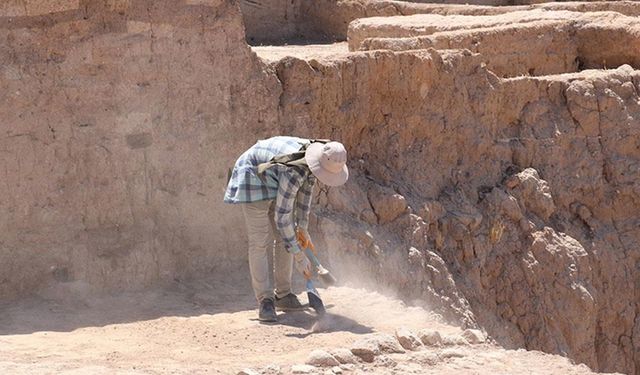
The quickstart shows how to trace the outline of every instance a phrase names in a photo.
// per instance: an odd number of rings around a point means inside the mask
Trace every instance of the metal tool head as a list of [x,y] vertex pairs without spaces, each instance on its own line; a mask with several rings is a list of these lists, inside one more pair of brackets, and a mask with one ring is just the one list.
[[309,306],[315,310],[318,315],[323,315],[326,313],[326,309],[321,299],[315,294],[311,292],[306,293],[308,294]]
[[309,306],[315,310],[318,315],[323,315],[326,311],[325,307],[320,297],[318,292],[314,286],[312,280],[308,279],[306,282],[306,286],[309,304]]
[[322,282],[325,286],[332,286],[336,284],[337,283],[337,279],[326,269],[321,266],[317,268],[318,277]]

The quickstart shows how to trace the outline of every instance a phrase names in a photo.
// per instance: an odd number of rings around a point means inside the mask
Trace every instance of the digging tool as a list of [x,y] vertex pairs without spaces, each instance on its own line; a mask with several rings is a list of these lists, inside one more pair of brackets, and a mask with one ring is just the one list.
[[[325,286],[329,286],[334,285],[337,281],[326,268],[324,268],[317,258],[315,252],[315,248],[313,244],[302,232],[297,232],[297,238],[299,243],[303,248],[304,254],[310,262],[314,269],[315,273]],[[310,308],[311,307],[321,316],[325,314],[326,310],[318,292],[313,283],[312,279],[313,275],[308,272],[303,272],[306,282],[306,286],[309,303]]]
[[307,297],[308,295],[309,306],[315,310],[317,314],[321,316],[325,314],[326,310],[317,290],[316,290],[311,279],[307,279],[306,281]]
[[314,267],[317,274],[319,278],[325,286],[330,286],[335,285],[337,281],[326,268],[324,268],[317,258],[314,244],[312,243],[302,231],[297,231],[296,236],[298,242],[303,249],[304,253]]
[[333,275],[325,268],[321,264],[317,258],[315,254],[313,249],[313,245],[303,250],[305,254],[311,263],[315,268],[316,273],[325,286],[330,286],[335,285],[337,281]]
[[305,284],[309,303],[308,305],[314,309],[318,315],[323,316],[326,310],[318,292],[314,285],[312,278],[316,272],[311,268],[314,267],[303,250],[295,255],[294,258],[296,263],[296,267],[302,274],[305,280]]
[[[319,316],[323,316],[326,311],[324,304],[317,290],[314,285],[312,278],[314,271],[307,269],[302,271],[303,277],[304,275],[309,306],[314,309]],[[310,258],[309,259],[312,267],[316,269],[315,273],[319,275],[318,268]],[[308,248],[304,250],[304,256],[308,256],[310,254],[315,257],[311,251],[307,252]],[[323,270],[327,270],[323,268]]]

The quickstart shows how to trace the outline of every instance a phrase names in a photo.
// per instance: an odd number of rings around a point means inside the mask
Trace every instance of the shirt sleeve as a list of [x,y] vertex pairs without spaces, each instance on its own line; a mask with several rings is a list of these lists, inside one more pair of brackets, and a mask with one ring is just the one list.
[[313,190],[315,185],[316,179],[313,175],[309,175],[305,180],[300,189],[297,196],[296,203],[297,213],[296,211],[297,226],[302,229],[307,230],[308,226],[309,217],[311,202],[313,194]]
[[301,251],[296,239],[294,223],[294,210],[296,203],[296,199],[298,192],[303,184],[304,180],[304,176],[291,168],[287,167],[281,167],[282,169],[279,174],[278,185],[278,191],[276,199],[275,216],[275,220],[277,228],[283,240],[286,249],[290,252],[295,254]]

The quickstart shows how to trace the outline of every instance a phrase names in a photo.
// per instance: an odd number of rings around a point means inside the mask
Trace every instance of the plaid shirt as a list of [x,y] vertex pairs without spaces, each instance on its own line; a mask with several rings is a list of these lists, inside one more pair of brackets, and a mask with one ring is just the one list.
[[300,251],[295,234],[295,227],[307,229],[312,194],[316,179],[307,168],[286,166],[277,164],[265,171],[263,180],[257,176],[257,165],[270,161],[274,156],[293,153],[299,151],[303,144],[310,142],[306,139],[291,137],[280,136],[259,141],[253,146],[242,154],[236,162],[224,196],[224,203],[244,203],[275,199],[276,203],[275,212],[275,222],[288,251],[295,253]]

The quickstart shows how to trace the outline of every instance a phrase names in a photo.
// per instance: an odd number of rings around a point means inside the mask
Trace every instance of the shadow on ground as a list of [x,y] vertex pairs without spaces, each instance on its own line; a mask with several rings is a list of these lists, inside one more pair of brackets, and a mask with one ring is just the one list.
[[97,296],[80,294],[66,293],[60,298],[48,298],[41,296],[29,297],[0,306],[0,335],[25,334],[43,331],[69,332],[82,327],[100,327],[108,325],[150,320],[168,316],[183,317],[197,316],[207,314],[211,315],[251,310],[257,307],[246,282],[228,281],[202,281],[187,283],[177,281],[165,287],[136,292],[125,292],[115,295],[105,295]]
[[[53,299],[40,297],[26,298],[0,307],[0,335],[15,335],[46,331],[53,332],[68,332],[85,327],[102,327],[114,324],[123,324],[157,319],[163,317],[192,317],[206,315],[227,314],[246,311],[256,314],[251,320],[257,320],[256,302],[246,281],[231,280],[223,281],[200,280],[192,283],[176,282],[166,287],[138,292],[126,292],[115,295],[89,296],[64,294],[64,298]],[[290,337],[303,338],[316,333],[324,333],[342,331],[358,334],[371,333],[373,329],[345,316],[329,312],[321,319],[312,310],[306,311],[279,313],[279,321],[275,324],[303,329],[306,333],[285,334]]]
[[289,333],[284,336],[303,339],[314,334],[328,333],[342,331],[347,331],[356,334],[365,334],[374,332],[372,327],[363,325],[352,319],[339,314],[327,313],[323,316],[319,317],[314,314],[305,311],[303,312],[296,312],[285,314],[278,319],[280,324],[292,326],[305,329],[307,333]]

